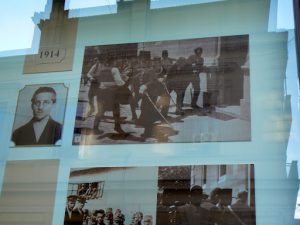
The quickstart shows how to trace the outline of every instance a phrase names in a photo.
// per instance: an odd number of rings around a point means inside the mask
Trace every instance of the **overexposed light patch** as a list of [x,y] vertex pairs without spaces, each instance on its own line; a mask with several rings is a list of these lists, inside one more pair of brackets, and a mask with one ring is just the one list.
[[65,9],[70,11],[69,12],[69,18],[75,18],[93,16],[109,14],[117,13],[117,0],[92,0],[88,1],[76,0],[66,0]]
[[116,5],[117,0],[91,0],[87,1],[77,0],[66,0],[65,9],[71,9],[69,10],[75,9],[90,8],[94,7],[107,6],[112,5]]
[[151,0],[150,7],[152,9],[164,8],[171,7],[183,6],[187,5],[198,4],[209,3],[223,1],[225,0],[184,0],[186,1],[178,0]]
[[279,29],[294,29],[294,17],[293,8],[293,4],[292,0],[278,0],[278,2],[277,27]]
[[16,0],[11,0],[9,1],[2,1],[0,9],[0,28],[1,32],[0,39],[0,52],[14,50],[30,48],[32,44],[33,37],[35,25],[32,20],[35,12],[40,12],[44,11],[47,0],[42,0],[38,1],[34,0],[28,0],[24,1]]

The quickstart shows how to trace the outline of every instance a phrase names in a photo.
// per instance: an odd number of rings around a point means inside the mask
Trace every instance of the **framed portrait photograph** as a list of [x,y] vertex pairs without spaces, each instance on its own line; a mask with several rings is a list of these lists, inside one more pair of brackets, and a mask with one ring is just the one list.
[[237,141],[251,141],[250,95],[249,40],[249,35],[230,36],[189,39],[108,45],[90,46],[85,48],[74,133],[73,144],[78,145],[87,145],[133,143],[161,143],[204,142]]
[[[85,224],[110,225],[175,225],[188,224],[192,225],[233,224],[256,225],[255,206],[254,166],[249,164],[237,164],[235,165],[198,165],[150,167],[109,167],[75,168],[71,169],[64,213],[64,225],[76,224],[81,225]],[[89,194],[93,189],[95,193],[102,193],[101,197],[93,197]]]
[[68,89],[63,83],[54,83],[52,84],[46,84],[26,85],[23,89],[19,91],[19,95],[17,105],[11,139],[11,147],[42,146],[61,146],[62,132],[63,128],[66,105]]

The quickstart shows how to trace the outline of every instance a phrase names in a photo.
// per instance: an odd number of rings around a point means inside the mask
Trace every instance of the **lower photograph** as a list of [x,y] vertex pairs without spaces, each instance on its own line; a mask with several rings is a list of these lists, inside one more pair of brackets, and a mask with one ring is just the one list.
[[192,165],[145,167],[111,167],[73,168],[70,172],[64,219],[64,225],[155,225],[256,225],[255,206],[254,164],[234,164],[232,165]]

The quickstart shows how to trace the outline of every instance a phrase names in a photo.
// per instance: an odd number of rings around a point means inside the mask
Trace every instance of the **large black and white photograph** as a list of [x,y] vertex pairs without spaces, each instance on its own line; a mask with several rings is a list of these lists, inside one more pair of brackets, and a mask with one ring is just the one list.
[[238,165],[204,165],[159,167],[158,172],[158,185],[157,204],[156,225],[256,225],[255,206],[255,195],[254,166],[244,164]]
[[54,84],[49,84],[27,85],[21,90],[20,89],[19,94],[11,139],[11,147],[36,146],[60,146],[61,144],[62,134],[66,105],[68,89],[63,83],[56,83]]
[[249,35],[230,36],[177,40],[107,45],[89,46],[85,48],[73,140],[74,145],[87,145],[133,143],[211,142],[230,141],[250,141],[251,137],[249,45]]
[[241,164],[234,165],[199,165],[152,167],[109,167],[71,168],[64,212],[64,225],[189,225],[255,225],[255,204],[254,171],[253,165]]
[[[148,225],[152,225],[155,218],[157,185],[157,168],[153,167],[96,167],[92,168],[71,168],[66,199],[66,205],[64,215],[64,225]],[[102,193],[97,195],[90,195],[90,192],[95,193]]]

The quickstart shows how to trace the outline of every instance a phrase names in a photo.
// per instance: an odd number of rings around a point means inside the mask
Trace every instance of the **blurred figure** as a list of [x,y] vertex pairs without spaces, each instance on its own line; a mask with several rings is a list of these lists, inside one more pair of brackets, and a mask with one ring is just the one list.
[[208,202],[207,201],[202,203],[201,206],[209,211],[209,225],[216,225],[216,220],[217,222],[220,215],[218,214],[220,213],[218,208],[217,205],[218,204],[220,200],[221,188],[219,188],[217,187],[212,190],[210,194],[210,198]]
[[[191,64],[183,57],[180,57],[173,66],[169,69],[168,74],[166,80],[168,92],[170,93],[175,90],[177,96],[176,99],[176,114],[179,115],[183,115],[184,113],[182,109],[186,89],[194,76],[193,73]],[[168,104],[166,111],[168,111],[169,106]]]
[[240,221],[241,223],[241,220],[244,224],[249,225],[255,225],[255,217],[254,210],[253,210],[248,206],[247,202],[248,196],[248,192],[246,191],[240,191],[237,195],[237,199],[235,203],[231,205],[231,208],[236,215],[237,219],[241,225]]
[[109,225],[113,225],[113,212],[112,208],[107,208],[106,211],[105,215],[106,217],[109,221]]
[[201,47],[199,47],[193,50],[195,54],[190,56],[188,59],[189,62],[192,66],[193,75],[191,79],[191,82],[194,90],[191,102],[191,107],[194,108],[200,108],[197,104],[198,98],[200,94],[200,79],[199,75],[202,71],[203,73],[203,68],[204,60],[202,56],[203,50]]
[[172,67],[173,63],[174,60],[175,62],[175,59],[169,58],[169,55],[168,50],[163,50],[162,53],[162,67],[165,73],[168,74],[169,69]]
[[101,72],[100,70],[101,76],[100,89],[97,96],[98,111],[95,117],[94,124],[94,130],[98,133],[103,133],[103,131],[98,130],[99,124],[103,116],[105,111],[112,110],[113,114],[114,124],[114,130],[118,133],[122,134],[126,134],[126,132],[122,130],[121,126],[120,109],[120,104],[124,104],[124,101],[130,102],[132,95],[128,87],[123,79],[127,80],[129,78],[126,76],[122,76],[122,75],[118,66],[120,66],[120,60],[115,58],[112,55],[102,67]]
[[114,216],[114,225],[124,225],[125,219],[124,213],[123,215],[122,212],[120,209],[116,209]]
[[142,225],[143,215],[143,213],[141,212],[136,212],[135,214],[134,212],[132,224],[137,225]]
[[88,184],[84,183],[83,183],[79,185],[79,187],[77,191],[77,195],[80,196],[84,196],[86,193]]
[[215,188],[211,191],[210,195],[209,200],[202,203],[201,206],[206,209],[209,210],[217,205],[219,201],[219,195],[221,191],[221,188],[217,188],[219,187]]
[[217,209],[216,213],[219,215],[214,218],[217,219],[213,222],[217,225],[237,225],[237,224],[241,225],[230,209],[230,207],[232,199],[232,189],[230,189],[224,188],[223,190],[222,188],[219,194],[219,201],[217,205],[216,204]]
[[97,92],[99,91],[100,81],[101,71],[103,64],[103,56],[98,55],[98,56],[93,59],[93,63],[94,62],[92,66],[88,72],[86,76],[88,80],[90,83],[90,85],[88,93],[89,107],[89,111],[86,116],[95,115],[95,103],[94,101],[96,97],[97,99]]
[[203,190],[201,186],[196,185],[194,186],[193,186],[190,192],[190,203],[182,207],[183,215],[183,219],[182,224],[185,225],[207,225],[208,223],[208,219],[209,211],[201,207],[201,204],[203,200]]
[[102,209],[98,209],[100,210],[96,210],[94,213],[95,218],[96,222],[96,224],[94,225],[105,225],[104,223],[105,211]]
[[74,208],[74,212],[78,212],[79,214],[83,216],[84,214],[85,213],[83,208],[84,208],[86,201],[87,200],[83,197],[78,197],[77,200],[77,205],[75,209]]
[[154,123],[160,120],[164,120],[165,118],[161,113],[157,106],[158,98],[166,94],[165,88],[162,83],[164,80],[164,75],[162,69],[161,62],[161,58],[154,58],[152,64],[151,68],[146,71],[144,75],[143,85],[141,86],[139,91],[142,96],[141,108],[141,112],[138,123],[144,127],[145,129],[142,137],[146,138],[153,137],[154,133]]
[[67,201],[66,205],[64,221],[64,225],[82,225],[82,219],[80,222],[80,217],[78,212],[73,211],[77,200],[77,196],[75,195],[71,195],[67,197]]
[[96,182],[92,183],[89,183],[89,186],[85,194],[86,199],[93,199],[97,198],[98,190],[98,183],[94,183]]
[[84,220],[84,218],[85,210],[83,209],[85,205],[86,201],[87,200],[83,197],[78,197],[77,200],[77,205],[74,209],[73,212],[75,212],[76,218],[77,216],[76,221],[80,222],[80,224],[82,224]]
[[151,215],[145,215],[144,220],[144,225],[152,225],[153,223],[153,219]]
[[103,221],[104,225],[111,225],[110,222],[110,220],[106,214],[103,219]]

